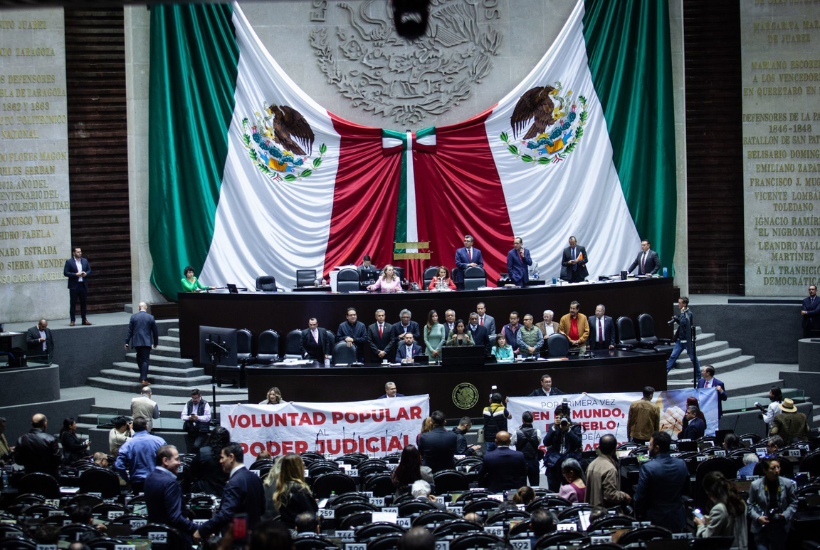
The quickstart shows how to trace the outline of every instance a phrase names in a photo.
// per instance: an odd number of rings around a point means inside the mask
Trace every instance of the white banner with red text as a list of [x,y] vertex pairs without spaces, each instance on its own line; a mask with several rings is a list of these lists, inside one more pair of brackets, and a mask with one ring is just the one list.
[[[642,393],[622,393],[588,394],[579,394],[537,397],[509,397],[507,406],[513,418],[507,423],[511,430],[520,425],[522,414],[526,411],[532,412],[534,419],[533,425],[541,431],[543,437],[555,419],[554,414],[555,409],[565,402],[569,405],[572,423],[580,424],[584,427],[583,444],[583,451],[596,449],[601,436],[612,433],[621,444],[628,441],[627,425],[629,408],[632,402],[642,398]],[[660,429],[670,434],[674,439],[681,430],[687,405],[687,399],[694,398],[706,420],[705,435],[713,435],[718,428],[718,393],[714,389],[657,391],[651,401],[660,408]]]
[[240,443],[245,453],[255,458],[263,449],[275,457],[290,453],[315,452],[322,454],[338,455],[356,452],[378,457],[401,451],[406,445],[415,443],[424,419],[429,416],[429,400],[427,395],[414,396],[341,403],[318,403],[296,402],[273,405],[256,405],[252,404],[222,405],[221,426],[231,431],[231,441]]

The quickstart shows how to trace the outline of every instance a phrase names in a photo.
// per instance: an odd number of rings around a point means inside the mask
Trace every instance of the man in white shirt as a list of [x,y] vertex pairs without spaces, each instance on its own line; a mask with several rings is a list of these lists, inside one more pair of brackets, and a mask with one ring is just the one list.
[[181,414],[181,418],[184,422],[183,428],[186,432],[185,440],[188,453],[196,453],[200,447],[204,445],[208,438],[211,416],[211,406],[201,397],[201,393],[199,389],[193,389],[191,392],[191,398],[184,406]]

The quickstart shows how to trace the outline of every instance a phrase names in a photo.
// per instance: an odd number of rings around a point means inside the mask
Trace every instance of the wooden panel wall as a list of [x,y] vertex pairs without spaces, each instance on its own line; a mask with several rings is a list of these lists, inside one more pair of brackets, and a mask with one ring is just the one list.
[[131,264],[128,185],[124,19],[122,7],[108,10],[65,10],[69,169],[71,203],[72,243],[81,247],[92,268],[88,300],[89,310],[95,313],[121,311],[131,300]]
[[744,281],[743,167],[742,158],[742,98],[739,0],[683,0],[687,162],[689,285],[691,293],[743,294]]

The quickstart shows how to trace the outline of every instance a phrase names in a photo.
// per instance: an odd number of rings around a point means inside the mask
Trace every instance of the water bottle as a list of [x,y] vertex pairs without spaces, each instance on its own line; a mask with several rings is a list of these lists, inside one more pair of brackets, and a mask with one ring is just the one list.
[[665,279],[668,275],[667,269],[665,266],[663,269],[663,276]]
[[5,488],[9,486],[8,474],[5,469],[3,469],[2,476],[2,484],[1,488]]
[[536,261],[533,265],[533,278],[536,280],[540,279],[539,278],[539,271],[538,264]]

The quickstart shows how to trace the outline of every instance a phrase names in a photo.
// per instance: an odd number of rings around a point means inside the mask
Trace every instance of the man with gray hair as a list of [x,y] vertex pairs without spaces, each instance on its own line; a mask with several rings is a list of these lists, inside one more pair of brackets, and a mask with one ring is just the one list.
[[371,352],[371,361],[375,362],[387,359],[389,355],[391,343],[392,324],[385,322],[386,315],[384,309],[377,309],[375,313],[376,322],[368,326],[367,336],[369,345]]
[[415,341],[421,341],[420,330],[418,323],[411,320],[411,312],[407,309],[402,309],[400,313],[400,322],[392,325],[392,346],[391,350],[396,350],[401,343],[400,340],[404,340],[404,334],[408,333],[412,333]]
[[159,418],[160,414],[158,404],[152,400],[152,389],[148,386],[143,386],[139,396],[132,399],[131,406],[131,415],[133,419],[140,418],[144,418],[147,422],[147,427],[150,432],[152,429],[152,419]]
[[553,320],[554,316],[554,312],[548,309],[543,312],[543,321],[536,323],[536,327],[541,331],[545,340],[551,335],[559,332],[559,324]]
[[444,504],[438,502],[435,496],[431,496],[432,490],[430,483],[424,480],[420,479],[414,482],[411,486],[411,493],[415,500],[430,502],[440,509],[445,509]]
[[136,349],[136,359],[140,369],[140,379],[143,386],[149,385],[148,378],[148,374],[150,355],[152,344],[155,350],[158,345],[158,328],[154,317],[147,313],[148,305],[144,302],[139,302],[139,311],[131,317],[125,340],[125,350],[128,351],[130,345]]
[[590,328],[590,336],[588,342],[592,350],[614,349],[615,345],[615,331],[612,317],[605,315],[605,306],[602,304],[596,305],[595,316],[591,318],[589,322]]
[[380,399],[385,398],[390,399],[388,398],[404,397],[404,394],[398,393],[396,383],[389,380],[384,386],[385,394],[379,397]]

